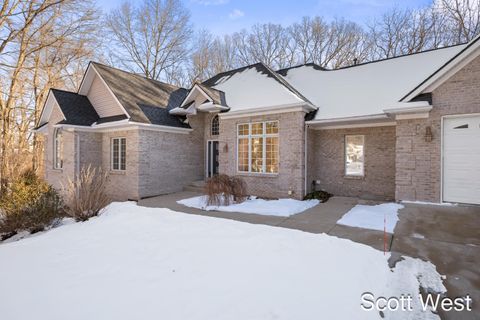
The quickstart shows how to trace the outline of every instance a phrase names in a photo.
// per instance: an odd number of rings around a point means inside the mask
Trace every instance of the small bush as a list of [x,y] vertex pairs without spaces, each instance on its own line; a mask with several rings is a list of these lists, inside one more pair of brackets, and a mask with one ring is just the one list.
[[206,185],[205,189],[207,194],[207,205],[211,205],[218,206],[222,205],[227,206],[233,202],[238,203],[245,201],[246,197],[246,184],[242,178],[236,177],[231,177],[225,174],[220,174],[212,177],[208,179]]
[[0,198],[0,233],[3,239],[10,237],[21,231],[27,231],[34,233],[42,230],[58,223],[64,215],[62,199],[54,189],[41,179],[31,170],[27,170],[12,182],[6,185],[6,189]]
[[101,209],[108,205],[110,201],[106,193],[106,186],[108,179],[108,174],[99,169],[88,166],[82,169],[77,179],[73,181],[70,178],[66,187],[66,214],[78,221],[85,221],[94,216],[98,215]]
[[320,202],[324,202],[328,201],[329,198],[333,195],[325,191],[313,191],[305,196],[303,200],[309,200],[316,199],[322,201]]

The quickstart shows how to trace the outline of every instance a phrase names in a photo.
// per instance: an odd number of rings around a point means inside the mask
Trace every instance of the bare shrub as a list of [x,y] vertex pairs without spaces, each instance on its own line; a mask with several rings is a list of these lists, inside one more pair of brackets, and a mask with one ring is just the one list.
[[230,179],[231,193],[233,196],[233,198],[236,203],[240,203],[246,200],[247,196],[247,186],[245,182],[242,178],[233,176]]
[[26,170],[11,182],[6,184],[5,190],[0,197],[0,235],[2,240],[14,235],[21,231],[27,231],[34,233],[55,225],[59,222],[64,215],[62,199],[55,190],[44,181],[37,176],[33,170]]
[[238,203],[243,202],[246,198],[246,184],[242,178],[236,177],[231,177],[225,174],[220,174],[212,177],[208,179],[205,188],[207,195],[207,205],[219,206],[221,205],[226,206],[230,205],[232,201]]
[[107,173],[98,168],[92,168],[89,164],[89,166],[82,168],[80,173],[76,180],[73,181],[69,178],[66,190],[66,214],[78,221],[85,221],[94,216],[97,216],[102,208],[109,204],[110,200],[106,193],[106,186],[108,178]]

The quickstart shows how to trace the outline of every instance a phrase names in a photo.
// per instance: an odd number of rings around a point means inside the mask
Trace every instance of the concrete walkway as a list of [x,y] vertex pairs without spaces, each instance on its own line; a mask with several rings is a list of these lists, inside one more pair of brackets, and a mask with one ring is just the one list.
[[[469,294],[473,301],[474,312],[453,312],[439,314],[442,319],[480,319],[480,206],[445,206],[410,204],[404,204],[405,208],[399,211],[399,220],[393,234],[387,235],[387,250],[391,250],[394,256],[405,255],[429,261],[436,265],[438,272],[446,276],[445,282],[449,297],[465,296]],[[195,192],[180,192],[172,194],[160,196],[139,201],[139,205],[153,207],[165,207],[177,211],[188,213],[229,219],[257,224],[263,224],[280,227],[295,229],[313,233],[324,233],[368,245],[379,250],[384,250],[384,236],[383,232],[337,225],[335,224],[345,213],[358,204],[377,204],[370,201],[363,201],[355,198],[339,197],[334,197],[329,200],[299,214],[288,217],[265,216],[252,214],[205,211],[177,204],[176,201],[183,199],[201,195]]]
[[[313,233],[324,233],[348,239],[366,244],[383,251],[384,245],[384,237],[383,232],[337,225],[336,223],[345,213],[358,204],[375,204],[374,202],[345,197],[334,197],[325,203],[320,204],[299,214],[288,217],[281,217],[250,214],[229,212],[205,211],[199,209],[187,207],[176,203],[176,201],[183,199],[201,195],[202,194],[190,191],[182,192],[144,199],[139,201],[139,205],[150,207],[165,207],[177,211],[188,213],[222,218],[257,224],[262,224],[300,230]],[[390,249],[392,235],[387,235],[387,250]]]

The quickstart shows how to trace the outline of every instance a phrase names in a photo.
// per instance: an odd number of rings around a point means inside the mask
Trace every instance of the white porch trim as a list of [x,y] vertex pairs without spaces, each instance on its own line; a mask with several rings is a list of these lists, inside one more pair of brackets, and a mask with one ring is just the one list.
[[174,133],[183,134],[188,134],[194,130],[190,128],[183,128],[166,126],[160,125],[139,123],[135,122],[125,122],[125,120],[121,121],[89,126],[83,126],[64,124],[60,124],[54,125],[55,128],[59,127],[69,131],[99,132],[99,133],[116,131],[121,131],[136,130],[141,129],[154,131]]
[[296,103],[290,104],[269,106],[263,107],[251,108],[235,111],[230,111],[226,113],[219,113],[220,119],[231,119],[245,117],[257,116],[275,114],[293,112],[299,112],[299,111],[307,113],[316,110],[315,108],[311,106],[304,103]]

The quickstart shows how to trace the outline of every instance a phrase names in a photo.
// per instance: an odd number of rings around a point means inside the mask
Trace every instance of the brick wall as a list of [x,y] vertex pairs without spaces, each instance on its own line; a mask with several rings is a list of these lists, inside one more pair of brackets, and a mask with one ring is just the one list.
[[[346,196],[352,196],[369,199],[393,200],[395,193],[395,127],[391,126],[381,127],[323,130],[311,130],[309,156],[308,185],[311,185],[312,180],[320,180],[319,188],[327,191],[335,195]],[[345,177],[345,135],[365,135],[365,164],[363,177]]]
[[173,133],[144,130],[139,130],[139,197],[145,197],[181,191],[183,187],[194,181],[202,180],[204,176],[204,145],[203,114],[189,118],[190,125],[194,128],[194,131],[188,134]]
[[[288,190],[294,191],[292,197],[299,199],[303,197],[304,189],[304,112],[292,112],[279,114],[231,119],[224,119],[220,118],[219,155],[219,172],[231,175],[236,175],[242,177],[247,184],[249,194],[265,197],[288,197]],[[237,124],[242,123],[265,121],[274,121],[279,120],[279,173],[274,175],[238,173],[237,168],[236,155],[237,141],[236,128]]]
[[[106,132],[101,134],[102,169],[110,174],[107,187],[107,192],[112,200],[124,201],[129,199],[136,200],[140,198],[139,185],[139,166],[140,166],[138,145],[139,145],[139,130],[125,130],[123,131],[116,131]],[[111,171],[111,142],[112,138],[126,138],[126,171]]]
[[[444,115],[480,113],[480,57],[478,57],[433,91],[433,108],[428,119],[405,120],[397,121],[397,152],[396,163],[397,167],[396,180],[396,200],[404,200],[437,202],[441,201],[441,119]],[[431,128],[433,135],[433,140],[425,143],[425,132],[427,126]]]
[[54,154],[54,125],[63,119],[60,109],[55,105],[53,108],[47,127],[47,135],[45,140],[44,149],[45,154],[44,155],[45,177],[46,181],[59,191],[62,192],[63,186],[66,186],[69,177],[73,178],[76,169],[75,166],[75,134],[71,131],[62,130],[63,148],[63,169],[55,169],[53,160]]

